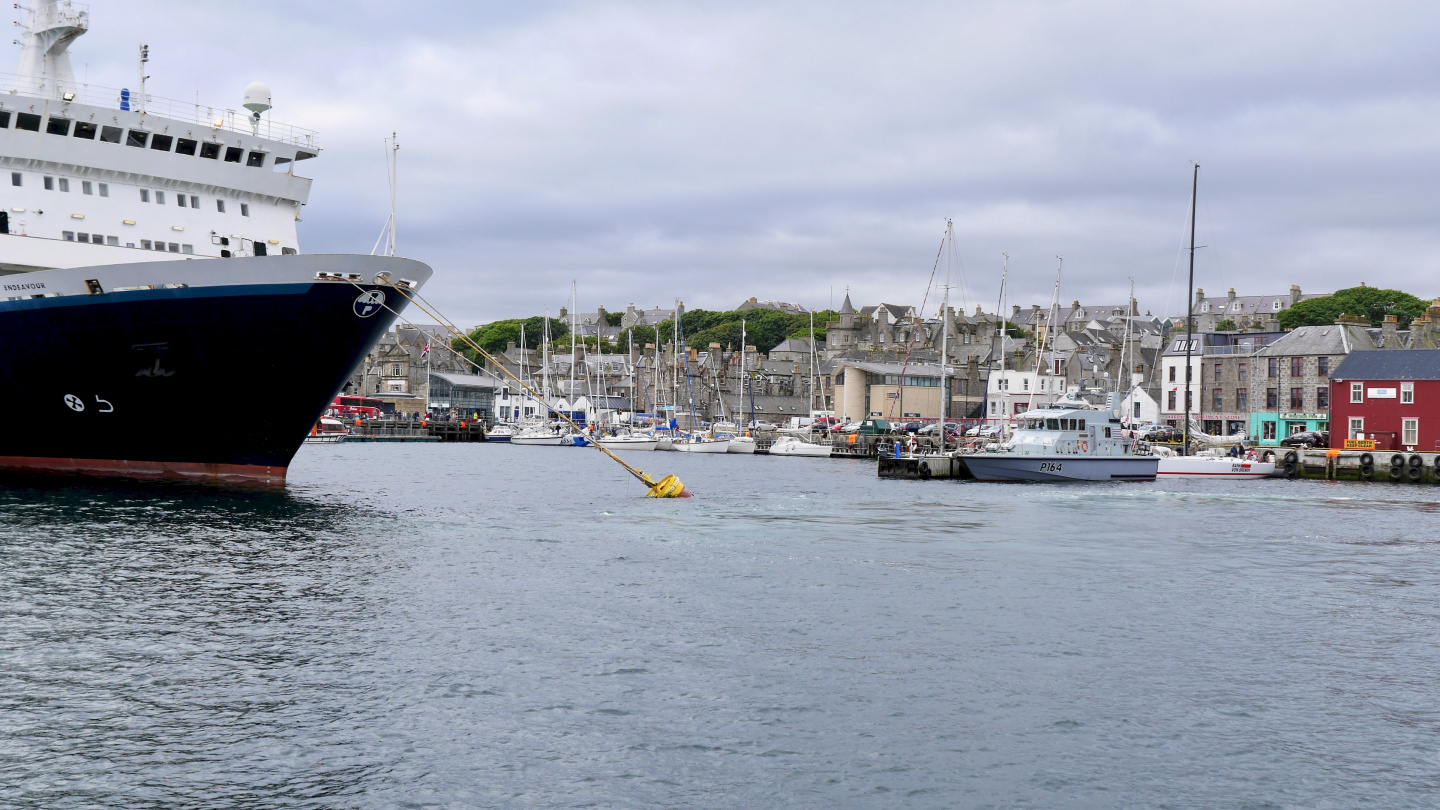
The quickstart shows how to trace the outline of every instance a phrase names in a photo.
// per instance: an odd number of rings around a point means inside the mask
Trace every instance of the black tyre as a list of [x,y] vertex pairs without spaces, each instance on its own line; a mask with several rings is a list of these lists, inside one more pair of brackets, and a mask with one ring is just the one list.
[[[1374,461],[1374,456],[1370,453],[1366,452],[1361,454],[1359,458],[1359,462],[1362,467],[1369,466],[1373,467]],[[1436,458],[1440,460],[1440,457]]]
[[1283,465],[1283,471],[1287,477],[1293,476],[1296,473],[1298,466],[1294,461],[1286,461]]
[[1418,454],[1410,456],[1407,463],[1412,468],[1418,468],[1422,467],[1424,463],[1422,458]]
[[1406,476],[1413,482],[1419,482],[1422,478],[1423,472],[1423,468],[1418,466],[1411,466],[1406,468]]
[[1402,466],[1406,460],[1403,454],[1395,453],[1390,460],[1391,466],[1396,467]]
[[919,478],[928,480],[931,476],[931,469],[926,461],[921,461],[918,466]]
[[1391,481],[1400,481],[1404,474],[1403,468],[1398,466],[1392,466],[1389,471],[1389,477]]
[[1292,450],[1286,453],[1284,460],[1285,464],[1290,465],[1298,463],[1299,457],[1297,452]]
[[1369,479],[1374,477],[1375,472],[1373,464],[1362,464],[1360,467],[1360,475],[1362,479]]

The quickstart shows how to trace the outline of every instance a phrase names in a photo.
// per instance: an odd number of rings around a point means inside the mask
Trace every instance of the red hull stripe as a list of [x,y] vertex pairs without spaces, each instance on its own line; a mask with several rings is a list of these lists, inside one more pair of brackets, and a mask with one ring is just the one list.
[[1174,472],[1168,473],[1162,472],[1157,474],[1161,476],[1195,477],[1204,476],[1236,477],[1253,478],[1269,477],[1270,473],[1263,473],[1243,472],[1239,473],[1231,472]]
[[228,482],[280,486],[284,484],[287,468],[271,466],[185,462],[112,460],[6,456],[0,456],[0,471],[13,472],[37,472],[134,478]]

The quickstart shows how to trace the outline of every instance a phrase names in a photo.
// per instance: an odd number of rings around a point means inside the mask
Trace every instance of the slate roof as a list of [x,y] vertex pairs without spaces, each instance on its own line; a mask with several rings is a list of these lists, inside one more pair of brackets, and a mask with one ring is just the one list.
[[1354,380],[1440,380],[1440,349],[1396,349],[1390,350],[1356,352],[1349,355],[1331,372],[1330,378],[1337,381]]
[[460,387],[495,388],[503,387],[504,383],[499,379],[486,375],[473,375],[432,372],[431,376],[439,378],[454,386]]
[[1366,327],[1332,324],[1327,325],[1297,327],[1258,352],[1260,356],[1341,355],[1356,351],[1368,351],[1378,347]]

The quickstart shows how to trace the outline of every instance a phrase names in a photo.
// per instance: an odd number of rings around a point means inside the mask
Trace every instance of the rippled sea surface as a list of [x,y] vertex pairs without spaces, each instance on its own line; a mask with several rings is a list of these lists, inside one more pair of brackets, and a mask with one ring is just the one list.
[[654,473],[676,472],[699,497],[657,502],[595,451],[498,445],[339,445],[302,448],[285,494],[66,483],[0,491],[0,807],[432,807],[777,808],[1433,807],[1440,803],[1439,490],[1408,486],[1271,481],[1049,486],[877,481],[872,462],[642,452],[632,457]]

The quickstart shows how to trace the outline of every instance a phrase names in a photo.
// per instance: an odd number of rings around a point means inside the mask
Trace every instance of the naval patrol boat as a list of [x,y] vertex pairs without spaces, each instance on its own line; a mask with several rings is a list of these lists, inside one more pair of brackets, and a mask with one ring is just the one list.
[[[296,229],[312,184],[296,167],[320,154],[316,133],[269,120],[270,91],[257,81],[244,89],[244,111],[152,98],[143,91],[147,49],[141,45],[137,88],[107,89],[75,81],[68,48],[89,29],[89,8],[64,0],[31,0],[24,23],[18,74],[0,77],[0,186],[7,190],[0,215],[0,402],[31,427],[0,433],[0,470],[283,483],[292,456],[356,367],[432,270],[420,262],[391,256],[303,254]],[[213,424],[197,431],[197,414],[213,418]]]
[[1156,457],[1136,454],[1133,440],[1123,436],[1120,421],[1113,411],[1096,409],[1084,401],[1063,401],[1019,415],[1019,429],[994,451],[962,456],[966,467],[977,480],[985,481],[1154,481],[1160,460]]

